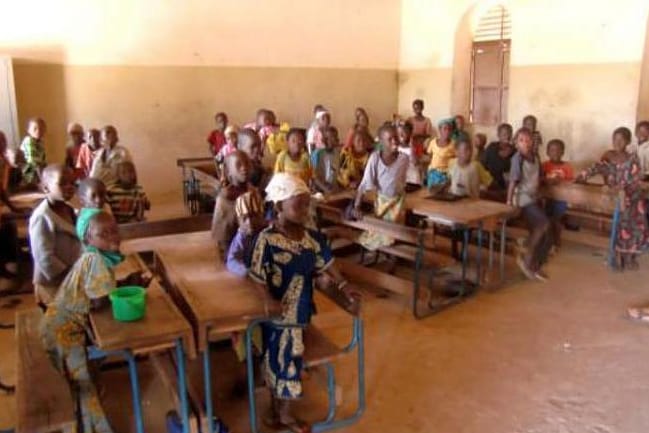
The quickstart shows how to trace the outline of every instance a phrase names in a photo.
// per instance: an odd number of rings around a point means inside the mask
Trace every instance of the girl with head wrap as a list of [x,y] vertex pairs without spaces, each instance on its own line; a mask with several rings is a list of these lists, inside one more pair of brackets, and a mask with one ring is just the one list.
[[439,137],[433,139],[428,143],[427,152],[431,158],[427,175],[427,185],[429,188],[446,184],[448,181],[448,170],[450,160],[456,157],[455,150],[455,144],[451,136],[454,129],[454,118],[442,119],[438,124]]
[[[309,188],[301,179],[285,173],[276,173],[266,189],[267,200],[273,202],[277,215],[276,220],[259,234],[253,249],[249,274],[254,281],[259,284],[267,307],[269,302],[281,304],[281,321],[288,324],[307,325],[314,311],[313,295],[314,283],[326,272],[339,288],[343,289],[345,282],[332,266],[333,260],[331,249],[326,239],[317,232],[304,227],[309,215],[310,196]],[[290,402],[302,396],[301,374],[303,366],[304,345],[302,328],[278,328],[268,324],[263,327],[263,339],[264,343],[263,366],[266,382],[271,394],[271,411],[264,421],[274,428],[286,428],[295,432],[310,432],[310,425],[293,417],[290,412]]]
[[85,251],[73,266],[61,285],[53,302],[49,304],[41,323],[40,330],[42,342],[55,367],[68,379],[73,397],[78,400],[77,408],[78,430],[87,433],[113,432],[102,408],[88,369],[85,347],[89,328],[88,317],[91,308],[100,307],[106,303],[109,292],[118,285],[147,283],[139,273],[130,275],[122,282],[115,282],[113,270],[124,258],[119,251],[120,239],[117,225],[112,216],[98,209],[83,208],[77,218],[76,231]]

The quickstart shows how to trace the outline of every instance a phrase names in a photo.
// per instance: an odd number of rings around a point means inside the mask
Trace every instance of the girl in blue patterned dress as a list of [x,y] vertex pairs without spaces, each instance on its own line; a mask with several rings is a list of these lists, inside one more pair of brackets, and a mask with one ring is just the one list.
[[[316,231],[304,228],[309,214],[310,194],[309,189],[301,179],[285,173],[277,173],[271,180],[266,190],[268,200],[274,202],[277,217],[273,224],[259,234],[252,253],[250,273],[251,278],[262,286],[264,295],[268,301],[281,303],[281,322],[288,324],[307,325],[314,311],[313,295],[314,283],[327,272],[341,290],[345,285],[345,281],[331,266],[333,262],[331,250],[325,238]],[[290,402],[302,396],[301,374],[303,367],[303,328],[282,328],[266,325],[263,329],[264,352],[263,357],[263,367],[266,383],[271,393],[271,418],[264,420],[273,427],[287,428],[295,432],[310,432],[308,424],[293,417],[289,410]]]

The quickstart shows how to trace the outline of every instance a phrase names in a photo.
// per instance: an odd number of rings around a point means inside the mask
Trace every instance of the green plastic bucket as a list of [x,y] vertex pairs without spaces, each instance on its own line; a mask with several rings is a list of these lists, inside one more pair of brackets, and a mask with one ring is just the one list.
[[137,321],[143,318],[146,310],[146,290],[138,286],[124,286],[114,290],[108,295],[111,301],[114,320],[125,322]]

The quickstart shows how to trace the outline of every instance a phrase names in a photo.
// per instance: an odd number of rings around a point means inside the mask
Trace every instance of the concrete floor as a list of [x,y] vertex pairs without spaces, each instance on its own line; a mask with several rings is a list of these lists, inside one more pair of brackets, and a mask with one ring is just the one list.
[[[359,424],[345,430],[349,432],[532,433],[646,433],[649,426],[649,326],[632,322],[625,317],[625,307],[649,302],[649,261],[641,260],[641,271],[617,274],[607,270],[602,256],[578,247],[567,247],[554,258],[548,268],[550,283],[529,282],[518,279],[499,290],[479,293],[469,300],[422,321],[417,321],[411,316],[407,299],[395,296],[383,299],[369,295],[365,297],[367,410]],[[245,402],[231,402],[227,390],[238,371],[228,351],[214,362],[220,370],[215,380],[219,384],[217,408],[235,432],[246,431]],[[126,371],[119,370],[103,373],[102,383],[106,384],[106,406],[116,432],[131,431],[130,400],[119,397],[129,395]],[[172,406],[144,361],[140,366],[142,377],[148,432],[164,433],[164,413]],[[316,321],[334,340],[342,344],[346,341],[348,318],[325,305]],[[12,331],[0,331],[0,378],[13,384],[15,376],[15,343]],[[346,408],[352,406],[354,395],[353,359],[341,361],[337,370]],[[15,413],[13,397],[0,396],[0,428],[13,426]],[[0,321],[10,321],[16,309],[7,303],[13,298],[1,298],[0,303]],[[20,308],[30,305],[31,297],[22,295]],[[306,419],[314,414],[308,409]]]

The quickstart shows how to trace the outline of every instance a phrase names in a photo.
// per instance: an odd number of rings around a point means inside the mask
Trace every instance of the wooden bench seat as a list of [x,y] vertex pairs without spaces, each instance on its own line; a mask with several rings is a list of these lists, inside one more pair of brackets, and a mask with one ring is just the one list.
[[76,424],[75,413],[75,405],[71,395],[69,386],[66,380],[53,366],[40,340],[39,326],[42,314],[38,308],[16,313],[16,336],[18,348],[17,367],[16,399],[17,403],[17,422],[16,429],[17,433],[45,433],[72,430]]

